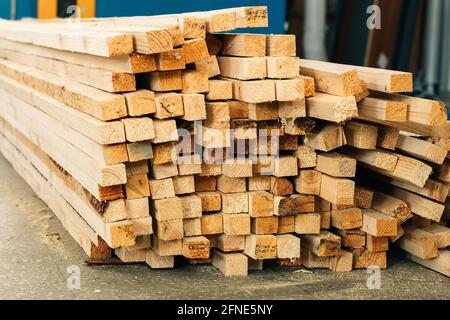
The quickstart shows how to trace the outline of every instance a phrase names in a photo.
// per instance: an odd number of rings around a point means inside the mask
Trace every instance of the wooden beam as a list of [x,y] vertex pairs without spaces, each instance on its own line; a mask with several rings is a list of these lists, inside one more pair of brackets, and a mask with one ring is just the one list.
[[395,219],[381,212],[369,209],[363,209],[363,225],[361,228],[361,230],[375,237],[385,237],[396,236],[398,231],[397,226],[399,222]]
[[408,120],[408,104],[401,102],[392,101],[368,97],[358,103],[358,118],[363,119],[374,119],[382,121],[404,122]]
[[341,178],[350,178],[355,177],[356,173],[356,166],[357,162],[355,159],[335,153],[322,153],[317,155],[317,165],[315,170],[334,177]]
[[342,123],[358,116],[358,109],[354,97],[339,97],[324,93],[317,93],[314,97],[306,98],[307,108],[307,116],[336,123]]
[[262,57],[239,57],[221,56],[217,58],[219,64],[220,70],[221,75],[225,77],[241,80],[254,80],[263,79],[267,77],[267,71],[266,58]]
[[373,167],[391,172],[395,171],[399,159],[397,155],[395,154],[380,150],[366,150],[354,148],[345,148],[342,152],[349,155],[357,160],[362,163],[369,165]]
[[354,121],[351,121],[345,125],[345,133],[348,146],[349,145],[359,149],[376,149],[378,132],[378,127]]
[[336,205],[354,205],[355,199],[355,183],[349,179],[335,178],[331,177],[327,175],[322,175],[322,181],[321,186],[320,197]]
[[410,226],[405,226],[404,229],[405,235],[395,243],[398,247],[417,257],[421,259],[431,259],[435,258],[439,256],[438,245],[438,241],[436,235],[433,234],[416,227]]
[[266,53],[266,35],[248,34],[227,34],[223,36],[223,47],[221,53],[225,55],[243,57],[264,57]]
[[325,126],[317,132],[307,136],[305,139],[304,144],[308,146],[315,150],[327,152],[334,150],[346,144],[346,139],[345,135],[344,130],[341,126],[335,125],[330,124]]
[[412,218],[412,214],[410,209],[406,203],[402,200],[393,197],[384,193],[380,192],[374,192],[373,200],[372,204],[372,208],[380,212],[384,213],[397,220],[400,224],[404,223],[411,218]]
[[340,237],[333,234],[327,231],[323,231],[318,235],[304,235],[303,237],[302,246],[310,250],[316,255],[320,257],[332,257],[340,255],[341,247],[341,241]]
[[396,148],[401,151],[407,154],[422,160],[428,161],[440,165],[442,165],[447,156],[448,152],[446,149],[441,148],[441,147],[426,141],[412,137],[404,135],[400,135],[397,144]]

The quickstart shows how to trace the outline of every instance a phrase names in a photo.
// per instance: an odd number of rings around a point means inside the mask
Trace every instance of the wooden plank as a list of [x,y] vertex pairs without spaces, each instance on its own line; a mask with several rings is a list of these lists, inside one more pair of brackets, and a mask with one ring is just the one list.
[[363,248],[366,244],[366,233],[358,229],[350,230],[341,230],[337,229],[336,232],[341,238],[342,244],[343,247],[348,248]]
[[226,276],[248,276],[248,258],[244,254],[240,253],[223,253],[217,250],[214,250],[212,265],[220,271]]
[[358,117],[361,119],[374,119],[382,121],[404,122],[408,120],[408,104],[406,103],[368,97],[358,103]]
[[395,171],[399,159],[397,155],[395,154],[380,150],[366,150],[354,148],[348,148],[343,150],[344,153],[349,155],[354,158],[358,161],[376,168],[391,172]]
[[223,222],[223,233],[227,235],[235,236],[244,235],[249,235],[251,232],[251,220],[249,214],[222,214]]
[[396,236],[398,231],[397,227],[398,223],[397,220],[381,212],[370,209],[363,209],[363,225],[361,228],[361,230],[373,236],[378,237],[385,237]]
[[446,250],[440,250],[439,253],[439,257],[431,259],[424,259],[417,257],[413,254],[407,253],[406,256],[409,260],[413,261],[425,267],[450,277],[450,251]]
[[320,234],[321,230],[321,215],[319,214],[313,213],[309,213],[307,214],[299,214],[295,216],[295,233],[301,235],[305,235]]
[[336,123],[342,123],[358,116],[358,108],[356,104],[356,100],[352,97],[337,97],[329,94],[323,93],[317,93],[314,97],[306,98],[307,108],[307,116]]
[[333,234],[327,231],[323,231],[318,235],[307,235],[303,236],[302,246],[310,250],[316,255],[320,257],[330,257],[339,256],[341,252],[341,241],[340,237]]
[[363,226],[363,214],[361,209],[357,208],[349,208],[351,209],[335,210],[331,210],[331,225],[337,229],[346,230],[356,229]]
[[335,272],[348,272],[352,271],[353,267],[353,253],[345,250],[341,249],[341,253],[340,256],[332,257],[330,259],[330,267],[329,265],[330,270],[334,271]]
[[170,269],[174,268],[174,257],[172,256],[161,256],[152,249],[147,249],[146,252],[146,256],[145,261],[148,266],[153,269]]
[[297,56],[296,53],[296,35],[271,35],[267,35],[266,46],[266,55],[273,57],[293,57]]
[[398,139],[400,134],[400,130],[397,129],[389,126],[379,125],[378,128],[378,132],[377,147],[389,150],[394,151],[397,145]]
[[406,203],[402,200],[393,197],[384,193],[380,192],[374,192],[373,200],[372,204],[372,208],[380,212],[384,213],[397,220],[401,224],[412,218],[412,214],[410,209]]
[[222,36],[223,46],[221,54],[225,55],[243,57],[264,57],[266,53],[266,35],[248,34],[227,34]]
[[349,145],[359,149],[376,149],[377,142],[378,128],[374,126],[359,122],[351,121],[345,125],[345,133],[348,146]]
[[303,194],[315,195],[319,195],[320,193],[322,181],[322,175],[319,171],[313,170],[301,170],[298,177],[295,178],[295,189],[298,193]]
[[209,80],[209,91],[207,95],[206,96],[206,100],[212,101],[217,100],[229,100],[233,98],[233,88],[232,83],[228,82],[229,81],[217,80]]
[[405,103],[408,105],[408,121],[431,126],[437,126],[439,127],[447,125],[447,109],[442,102],[407,96],[383,93],[381,92],[371,92],[371,96],[378,98],[384,99],[390,101]]
[[121,92],[136,91],[136,80],[134,74],[113,72],[104,69],[92,68],[80,65],[37,56],[1,48],[0,51],[0,57],[7,60],[57,75],[73,81],[77,81],[84,84],[109,92]]
[[207,214],[209,215],[204,215],[201,217],[202,235],[215,235],[222,234],[224,233],[223,216],[222,214]]
[[334,150],[346,144],[346,139],[345,135],[344,130],[341,126],[331,124],[325,126],[317,132],[307,136],[304,141],[305,144],[315,150],[327,152]]
[[104,57],[81,53],[58,50],[50,48],[0,39],[0,47],[10,50],[41,57],[62,61],[73,64],[78,64],[86,67],[102,69],[122,73],[136,73],[151,72],[156,70],[155,57],[152,55],[146,55],[133,53],[129,55],[114,57]]
[[343,97],[354,96],[358,102],[369,95],[368,89],[360,79],[357,71],[354,67],[335,64],[325,62],[302,59],[300,65],[300,73],[305,76],[313,77],[315,81],[316,90],[322,92]]
[[317,162],[317,155],[314,149],[308,146],[304,145],[300,145],[296,151],[294,153],[298,160],[298,165],[299,169],[302,169],[313,168],[316,166]]
[[354,205],[355,186],[354,182],[348,179],[336,178],[331,177],[327,175],[322,175],[322,181],[321,186],[320,197],[334,204],[339,205]]
[[32,24],[20,22],[9,22],[5,20],[0,25],[0,37],[4,39],[37,45],[56,49],[108,57],[127,55],[133,53],[133,37],[129,34],[117,32],[96,31],[86,30],[79,30],[76,34],[71,30],[63,28],[50,28],[46,25],[40,26],[34,23]]
[[210,255],[210,241],[206,237],[200,236],[195,237],[185,237],[183,240],[183,256],[189,259],[208,259]]
[[404,135],[400,135],[397,144],[396,148],[401,151],[407,154],[422,160],[428,161],[440,165],[442,165],[447,156],[448,151],[436,145],[426,141],[412,137]]
[[221,56],[217,58],[220,69],[220,74],[225,77],[241,80],[254,80],[263,79],[267,77],[267,69],[266,58],[262,57],[239,57]]
[[437,239],[439,249],[443,249],[449,247],[450,245],[450,229],[443,226],[439,224],[433,224],[429,226],[422,229],[423,230],[430,233],[435,235]]
[[132,142],[139,142],[144,141],[151,140],[155,137],[155,133],[152,119],[145,117],[141,117],[139,118],[127,118],[121,120],[123,124],[125,129],[125,133],[127,141]]
[[277,259],[296,259],[301,258],[301,239],[293,235],[277,235]]
[[246,246],[244,252],[246,255],[255,260],[260,260],[275,259],[277,256],[277,238],[272,235],[251,235],[246,237]]
[[421,188],[413,184],[400,181],[393,179],[387,178],[383,180],[390,184],[425,197],[439,202],[444,203],[448,196],[450,190],[450,186],[444,183],[442,183],[432,179],[428,179],[424,187]]
[[209,91],[209,84],[208,77],[207,73],[195,70],[186,70],[182,72],[182,94],[186,94],[205,93]]
[[35,90],[47,95],[75,109],[88,114],[100,120],[107,121],[121,118],[127,116],[125,97],[109,93],[76,82],[29,67],[20,65],[0,59],[0,70],[1,74],[30,87]]
[[195,69],[199,71],[201,71],[207,73],[209,78],[212,78],[221,74],[221,71],[219,66],[217,56],[213,55],[201,60],[195,62]]
[[395,243],[398,247],[415,256],[422,259],[432,259],[438,257],[439,253],[438,248],[438,241],[436,235],[425,231],[419,228],[411,226],[404,226],[404,232],[405,232],[404,236]]
[[141,116],[148,115],[156,113],[156,109],[155,96],[154,92],[147,90],[143,90],[141,89],[133,92],[125,93],[124,96],[126,100],[128,115],[131,116]]
[[295,78],[299,76],[300,63],[300,59],[297,57],[266,57],[267,71],[267,77],[274,79],[284,79]]
[[[156,67],[158,71],[169,71],[185,69],[186,63],[184,52],[184,48],[177,48],[170,51],[159,53],[155,55]],[[151,70],[154,71],[156,70]]]
[[315,170],[334,177],[341,178],[348,178],[355,177],[356,173],[356,165],[357,163],[355,159],[335,153],[322,153],[317,155],[317,165]]

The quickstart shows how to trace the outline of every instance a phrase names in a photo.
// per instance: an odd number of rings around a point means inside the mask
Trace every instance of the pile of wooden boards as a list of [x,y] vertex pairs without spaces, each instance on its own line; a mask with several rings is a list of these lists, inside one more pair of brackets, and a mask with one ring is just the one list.
[[340,272],[375,266],[386,268],[389,242],[407,251],[411,259],[448,275],[450,232],[445,226],[446,203],[450,183],[449,130],[446,107],[438,102],[396,95],[412,91],[412,74],[304,60],[296,58],[296,38],[290,35],[239,34],[228,32],[237,29],[268,26],[267,7],[244,7],[213,11],[161,16],[39,22],[31,20],[19,22],[0,21],[0,150],[19,173],[55,213],[69,232],[91,258],[106,261],[114,254],[125,263],[145,262],[152,268],[174,268],[175,257],[181,256],[195,264],[211,264],[226,275],[247,275],[249,270],[262,270],[264,260],[275,260],[282,265],[329,269]]

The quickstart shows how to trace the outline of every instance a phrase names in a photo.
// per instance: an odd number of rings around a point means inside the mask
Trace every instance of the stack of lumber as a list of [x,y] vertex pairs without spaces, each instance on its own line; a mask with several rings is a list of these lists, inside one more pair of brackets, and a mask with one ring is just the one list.
[[386,269],[389,244],[394,244],[407,252],[409,258],[445,274],[449,273],[449,230],[445,226],[446,203],[450,184],[449,128],[446,108],[442,103],[399,95],[412,91],[412,75],[407,73],[302,60],[296,56],[296,38],[291,35],[239,34],[229,32],[238,29],[268,26],[268,12],[266,7],[244,7],[213,11],[149,17],[90,19],[71,24],[60,20],[41,22],[30,20],[19,22],[0,21],[0,143],[2,153],[39,196],[54,212],[68,231],[92,259],[107,260],[115,256],[125,263],[145,262],[152,268],[174,268],[176,257],[183,257],[193,264],[211,264],[228,276],[247,275],[249,270],[262,270],[265,260],[276,260],[280,265],[330,269],[341,272],[376,266]]

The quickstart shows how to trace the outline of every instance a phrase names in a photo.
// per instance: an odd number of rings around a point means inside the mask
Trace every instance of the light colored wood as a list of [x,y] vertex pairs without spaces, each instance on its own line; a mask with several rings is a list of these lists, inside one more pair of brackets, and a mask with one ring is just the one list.
[[172,180],[174,188],[175,193],[177,196],[180,195],[190,194],[195,193],[195,179],[193,175],[189,175],[185,176],[181,176],[173,177]]
[[201,159],[199,155],[195,154],[193,155],[188,155],[180,157],[179,156],[177,160],[178,166],[178,175],[183,176],[199,174],[202,172],[201,163]]
[[176,147],[174,142],[169,142],[165,143],[157,144],[152,145],[152,154],[153,152],[152,164],[157,165],[159,165],[175,161],[176,159]]
[[214,55],[208,56],[210,57],[195,62],[195,69],[199,71],[205,72],[208,74],[208,78],[213,78],[213,77],[221,75],[221,71],[219,65],[217,57]]
[[293,183],[289,180],[285,178],[270,177],[270,191],[273,195],[278,196],[288,196],[293,194],[294,192],[294,187]]
[[363,225],[361,230],[373,236],[378,237],[385,237],[396,236],[398,231],[397,228],[398,223],[397,220],[381,212],[370,209],[363,209]]
[[321,229],[326,230],[332,229],[331,228],[331,213],[330,211],[326,211],[324,212],[320,212],[319,214],[321,217]]
[[296,57],[296,35],[290,35],[278,34],[276,35],[267,35],[266,40],[266,56],[279,57]]
[[251,159],[246,159],[240,158],[242,159],[229,159],[225,161],[222,165],[222,171],[225,176],[232,178],[242,178],[251,177],[253,174],[253,164]]
[[182,73],[179,69],[175,71],[169,71],[153,72],[149,74],[149,78],[145,77],[141,81],[141,85],[146,88],[148,88],[153,91],[162,92],[175,91],[183,89]]
[[[239,140],[236,142],[240,144],[244,144],[245,143],[241,140],[257,140],[258,133],[257,126],[257,122],[249,120],[232,120],[231,123],[231,127],[234,131],[232,132],[234,140]],[[241,146],[239,144],[238,146],[238,152],[240,151],[239,147]]]
[[361,209],[357,208],[349,208],[351,209],[335,210],[331,210],[331,225],[337,229],[346,230],[356,229],[363,226],[363,214]]
[[387,237],[375,237],[369,234],[367,234],[366,245],[367,250],[371,252],[387,252],[389,249],[389,238]]
[[412,218],[412,214],[410,209],[406,203],[403,200],[395,198],[389,195],[385,194],[381,192],[374,192],[372,206],[372,208],[380,212],[384,213],[397,220],[401,224]]
[[230,129],[230,120],[231,122],[229,106],[227,102],[206,102],[206,111],[207,119],[203,122],[205,126],[215,129]]
[[450,190],[450,186],[444,183],[442,183],[432,179],[428,179],[424,187],[422,188],[410,183],[403,182],[393,179],[386,178],[386,182],[393,185],[398,187],[412,192],[425,197],[442,203],[446,201],[448,195]]
[[275,103],[266,102],[268,103],[251,103],[247,104],[248,110],[248,119],[256,121],[261,121],[274,120],[278,119],[278,105]]
[[301,252],[302,258],[302,262],[303,266],[309,269],[328,269],[330,265],[330,257],[320,257],[316,255],[310,250],[304,247],[302,247]]
[[107,70],[87,67],[77,64],[73,64],[62,61],[41,57],[1,48],[0,51],[0,57],[7,60],[44,71],[75,81],[109,92],[119,92],[136,91],[136,80],[133,74],[113,72]]
[[248,194],[248,214],[253,218],[272,217],[274,213],[274,201],[273,197],[270,193],[266,192],[252,192]]
[[222,272],[225,276],[229,277],[238,276],[248,276],[248,258],[244,254],[240,253],[223,253],[217,250],[214,250],[212,265]]
[[132,142],[138,142],[142,141],[151,140],[155,137],[155,133],[152,119],[145,117],[140,118],[129,118],[121,120],[123,124],[125,129],[125,133],[127,141]]
[[[181,199],[177,197],[172,198],[155,200],[151,200],[152,208],[151,212],[156,221],[161,222],[179,220],[183,219],[183,211]],[[169,240],[174,240],[173,238]],[[167,239],[162,239],[165,240]]]
[[196,195],[187,195],[189,196],[185,196],[179,197],[181,201],[183,215],[183,219],[189,219],[198,218],[202,217],[202,201],[200,197]]
[[336,123],[342,123],[358,116],[358,108],[355,101],[354,97],[339,97],[324,93],[317,93],[314,97],[306,98],[307,108],[307,116]]
[[295,231],[295,216],[284,216],[282,217],[278,217],[278,234],[287,234],[294,233]]
[[248,191],[252,192],[265,191],[269,191],[271,188],[271,177],[263,176],[255,176],[257,177],[252,177],[248,178],[247,183],[247,187]]
[[329,265],[330,270],[334,271],[335,272],[348,272],[352,271],[353,267],[353,253],[345,250],[341,249],[341,253],[339,256],[331,257],[330,260],[330,267]]
[[404,122],[408,120],[408,104],[404,103],[368,97],[358,103],[358,117],[361,119],[374,119],[382,121]]
[[[298,95],[298,94],[296,90],[296,85],[295,81],[289,80],[282,81],[284,82],[277,81],[276,86],[277,100],[279,101],[278,106],[279,118],[285,119],[294,118],[299,118],[306,117],[306,100],[302,94]],[[291,101],[280,101],[282,100],[279,96],[279,83],[282,87],[281,88],[283,93],[285,92],[287,93],[286,98]],[[292,92],[297,95],[296,97],[292,96]],[[293,88],[290,84],[294,84]],[[294,99],[299,97],[299,99]]]
[[304,143],[313,149],[321,151],[328,152],[338,148],[346,144],[346,138],[343,127],[336,125],[331,124],[324,127],[317,132],[310,135],[306,137]]
[[216,192],[197,192],[197,195],[201,198],[202,202],[202,211],[205,212],[212,212],[219,211],[222,209],[222,205],[221,194]]
[[404,103],[408,104],[408,121],[420,124],[432,126],[436,126],[440,127],[446,125],[448,120],[447,114],[445,106],[442,102],[407,96],[377,92],[373,92],[370,94],[376,98],[380,98],[396,102]]
[[221,56],[217,58],[220,69],[220,74],[225,77],[241,80],[254,80],[263,79],[267,77],[267,69],[266,58],[262,57],[237,57]]
[[176,164],[170,162],[168,163],[159,165],[153,164],[150,171],[150,176],[157,180],[160,180],[173,177],[178,176],[178,169],[176,165]]
[[228,78],[223,77],[220,79],[230,81],[233,83],[233,99],[244,102],[251,103],[262,103],[275,101],[276,99],[275,82],[272,80],[256,80],[246,81],[236,80]]
[[[0,72],[1,74],[35,90],[42,94],[50,96],[56,100],[69,106],[79,111],[83,112],[103,121],[107,121],[121,118],[127,115],[125,98],[121,95],[108,93],[89,86],[54,75],[30,67],[24,66],[0,59]],[[40,97],[43,99],[47,97]]]
[[406,255],[408,259],[417,263],[425,267],[438,272],[447,276],[448,277],[450,277],[450,251],[446,250],[443,250],[439,251],[439,257],[432,259],[422,259],[411,254],[407,253],[407,255]]
[[[107,57],[127,55],[133,52],[133,38],[130,34],[114,32],[77,30],[77,33],[67,29],[51,28],[42,28],[35,24],[2,21],[0,28],[0,38],[12,41],[18,41],[22,43],[27,43],[56,49],[89,54]],[[81,43],[85,44],[83,46],[79,45]]]
[[277,259],[290,259],[301,258],[301,239],[293,235],[277,235]]
[[341,241],[340,237],[333,234],[327,231],[323,231],[317,235],[304,235],[302,238],[302,246],[310,250],[315,254],[320,257],[330,257],[339,256],[341,253]]
[[209,128],[202,125],[201,132],[201,146],[207,149],[212,149],[227,148],[231,147],[231,142],[230,129],[219,129]]
[[316,195],[320,195],[321,186],[322,182],[322,175],[319,171],[313,170],[300,170],[299,176],[295,178],[295,189],[298,193],[303,194]]
[[396,148],[401,151],[416,158],[434,163],[440,165],[442,165],[447,156],[448,152],[447,150],[440,147],[429,142],[416,138],[403,135],[400,135],[397,144]]
[[223,47],[221,53],[225,55],[243,57],[264,57],[266,52],[266,35],[246,34],[228,34],[223,36]]
[[437,237],[438,247],[439,249],[443,249],[449,247],[450,245],[450,229],[443,226],[439,224],[433,224],[429,226],[422,229],[425,231],[433,234]]
[[204,72],[195,70],[184,70],[182,73],[182,94],[194,94],[205,93],[209,91],[209,81],[208,74]]
[[321,226],[321,214],[311,213],[309,214],[298,214],[295,218],[295,233],[302,235],[320,234]]
[[282,80],[274,80],[275,88],[276,100],[281,102],[285,102],[300,101],[301,106],[303,104],[305,99],[303,89],[303,81],[298,79],[284,79]]
[[134,219],[145,218],[150,216],[150,209],[149,200],[146,196],[145,198],[131,199],[127,199],[125,203],[126,211],[126,215],[128,219]]
[[371,150],[376,149],[377,142],[378,128],[375,126],[368,125],[363,123],[353,121],[345,124],[345,133],[348,146],[349,145],[359,149],[367,149]]
[[299,145],[297,151],[295,151],[294,156],[296,156],[298,160],[298,165],[299,169],[301,169],[314,168],[317,164],[317,155],[314,149],[310,147],[305,145],[301,145],[300,147]]
[[169,71],[185,69],[186,65],[185,57],[183,48],[178,48],[170,51],[159,53],[155,55],[156,66],[158,71]]
[[266,57],[267,69],[267,77],[274,79],[285,79],[294,78],[299,76],[300,63],[300,59],[296,57],[274,57]]
[[366,244],[366,233],[362,231],[357,229],[353,230],[339,230],[339,229],[335,232],[341,237],[342,245],[343,247],[348,248],[363,248]]
[[228,103],[230,111],[230,115],[231,119],[248,119],[249,115],[249,111],[248,104],[244,102],[238,101],[229,101]]
[[299,195],[293,195],[289,197],[277,197],[279,196],[274,197],[274,215],[279,216],[294,215],[314,212],[315,204],[312,197]]
[[251,220],[249,214],[223,214],[223,233],[227,235],[235,236],[244,235],[248,235],[252,232],[250,231],[251,227]]
[[331,177],[327,175],[322,175],[321,189],[320,193],[320,197],[336,205],[354,205],[355,199],[355,183],[349,179],[335,178]]
[[138,236],[144,236],[153,234],[152,218],[150,216],[148,217],[140,218],[131,220],[133,223],[135,231],[135,235]]
[[149,171],[148,161],[144,160],[136,162],[130,162],[126,164],[127,177],[128,177],[134,176],[142,174],[147,174]]
[[248,195],[245,193],[223,193],[221,194],[222,202],[222,209],[221,209],[224,214],[231,214],[248,213],[249,211],[249,206]]
[[246,183],[245,178],[232,178],[222,175],[217,178],[217,190],[223,193],[242,193],[246,192]]
[[317,165],[315,170],[334,177],[341,178],[350,178],[355,177],[356,173],[356,165],[357,163],[355,159],[335,153],[322,153],[317,155]]
[[156,180],[150,179],[148,183],[149,183],[150,192],[152,200],[157,200],[169,198],[174,198],[175,196],[175,192],[173,183],[171,178],[167,178],[169,179]]
[[95,68],[107,70],[115,72],[130,73],[135,74],[133,73],[151,72],[156,70],[155,57],[152,55],[133,54],[114,57],[104,57],[81,53],[58,50],[30,44],[11,41],[0,39],[0,46],[6,49],[41,57],[62,61],[69,63],[76,64],[91,68]]
[[154,120],[153,122],[154,136],[154,137],[151,142],[156,144],[174,141],[178,141],[179,138],[177,130],[176,121],[174,120]]
[[128,199],[137,199],[141,198],[148,197],[150,196],[149,181],[146,174],[141,174],[143,175],[140,175],[128,177],[127,182],[125,186],[125,190],[127,198]]
[[174,256],[161,256],[151,249],[147,249],[146,251],[146,255],[145,262],[153,269],[170,269],[174,268]]
[[281,156],[274,159],[274,176],[279,178],[288,177],[293,177],[298,175],[298,161],[296,157],[290,156]]
[[251,235],[246,237],[246,246],[244,252],[246,255],[255,260],[260,260],[275,259],[277,256],[277,238],[272,235]]
[[182,119],[188,121],[198,121],[206,119],[206,114],[205,99],[204,95],[200,94],[182,94],[184,113]]
[[243,251],[245,248],[245,236],[235,236],[223,235],[225,234],[218,236],[217,243],[217,249],[218,249],[224,252],[236,252]]
[[158,119],[164,119],[173,118],[184,115],[183,100],[183,96],[179,94],[173,93],[156,93],[155,98],[155,103],[156,111],[154,116]]
[[395,171],[398,163],[399,157],[395,154],[388,152],[380,150],[366,150],[354,148],[348,148],[344,150],[344,152],[357,160],[362,163],[369,165],[373,167],[391,172]]
[[156,221],[155,226],[156,224],[155,233],[159,239],[166,241],[170,241],[183,239],[183,221],[184,220],[180,219],[179,220],[161,221]]
[[233,88],[232,84],[228,81],[218,80],[209,80],[209,91],[207,95],[206,96],[206,100],[212,101],[221,100],[231,100],[233,97]]
[[205,259],[209,258],[210,254],[210,242],[207,238],[202,236],[196,237],[185,237],[183,240],[183,256],[189,259]]
[[276,234],[278,231],[278,217],[271,216],[273,217],[252,218],[251,221],[251,232],[252,234],[261,235],[267,235]]
[[133,92],[125,93],[124,96],[126,100],[128,115],[131,116],[138,116],[136,117],[148,115],[156,113],[155,95],[152,91],[146,90],[141,89]]
[[398,129],[392,127],[380,125],[379,127],[378,125],[378,132],[377,147],[389,150],[394,151],[397,145],[398,140],[400,132]]
[[119,248],[114,250],[114,252],[117,257],[124,263],[134,263],[145,262],[146,256],[146,249],[142,249],[132,250],[128,248]]
[[202,235],[214,235],[223,234],[224,232],[223,215],[221,214],[207,214],[209,215],[204,215],[201,217],[202,231]]
[[153,235],[152,238],[152,250],[159,255],[163,257],[166,257],[182,255],[182,241],[181,239],[177,240],[167,241],[160,239],[155,235]]
[[386,170],[376,168],[372,166],[369,166],[371,170],[393,179],[399,180],[407,183],[411,183],[421,188],[424,187],[432,171],[432,168],[424,163],[418,160],[397,154],[397,156],[399,159],[396,166],[394,171],[390,172]]
[[365,269],[370,268],[377,267],[381,269],[387,269],[387,256],[386,252],[381,252],[377,253],[368,251],[364,248],[357,248],[353,250],[353,269]]
[[347,66],[334,64],[327,62],[317,61],[302,59],[300,65],[300,73],[305,76],[313,77],[315,80],[315,84],[317,91],[331,94],[343,97],[355,96],[359,102],[361,100],[369,95],[368,89],[363,81],[359,77],[357,70],[352,66]]
[[303,91],[306,98],[312,97],[315,96],[316,92],[315,83],[315,79],[312,77],[310,77],[301,75],[297,78],[303,81]]
[[428,232],[416,227],[410,226],[405,226],[404,229],[405,235],[395,243],[398,247],[419,258],[424,259],[430,259],[438,257],[439,253],[438,248],[438,237],[434,234]]

